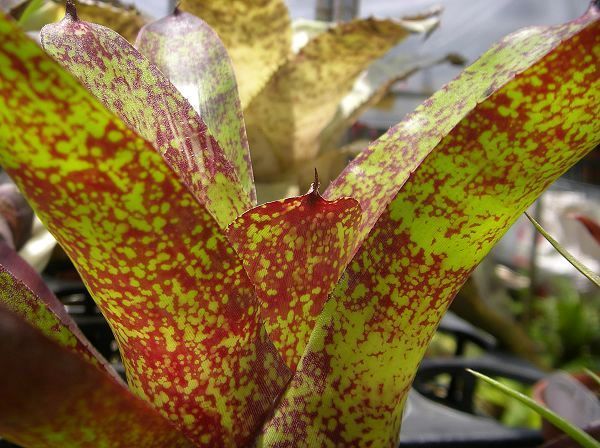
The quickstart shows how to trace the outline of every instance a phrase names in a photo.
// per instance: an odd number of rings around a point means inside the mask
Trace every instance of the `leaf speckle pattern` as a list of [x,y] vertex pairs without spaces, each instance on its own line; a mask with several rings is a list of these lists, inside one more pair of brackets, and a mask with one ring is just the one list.
[[[529,58],[531,67],[525,67],[471,111],[440,141],[387,204],[371,199],[383,190],[367,191],[375,183],[390,181],[384,177],[397,173],[371,167],[364,156],[350,167],[350,177],[366,166],[361,177],[364,186],[359,197],[364,208],[379,215],[365,217],[375,222],[319,317],[299,366],[273,418],[267,423],[258,445],[273,447],[302,446],[397,446],[403,405],[417,367],[442,316],[464,280],[511,224],[553,180],[599,143],[600,83],[596,66],[588,60],[600,50],[600,33],[595,8],[584,17],[566,25],[533,31],[505,41],[500,45],[527,48],[528,39],[533,39],[538,47],[545,46],[546,54],[538,61],[539,54]],[[442,130],[455,112],[439,109],[446,101],[455,102],[444,95],[432,98],[426,106],[391,131],[384,142],[430,111],[441,111],[438,124]],[[499,49],[493,49],[478,64],[497,59]],[[413,129],[407,144],[420,142],[418,129]],[[344,191],[343,177],[331,191]],[[458,78],[454,83],[468,82],[470,76]],[[427,143],[429,128],[425,126],[423,141]],[[368,155],[380,150],[376,142]],[[589,61],[583,68],[580,61]]]
[[304,196],[268,203],[250,210],[235,221],[228,229],[228,235],[234,247],[242,259],[247,272],[255,286],[262,305],[262,313],[268,333],[289,367],[294,370],[312,331],[316,318],[347,263],[362,218],[359,204],[354,199],[344,198],[333,201],[325,201],[314,188]]
[[[90,90],[111,111],[121,118],[128,126],[153,145],[161,154],[186,185],[205,206],[221,226],[225,227],[243,212],[251,207],[250,197],[241,186],[236,170],[201,118],[187,101],[161,72],[123,38],[108,28],[78,20],[66,15],[61,22],[45,26],[41,31],[42,47]],[[110,136],[116,143],[121,135],[114,131]],[[161,174],[152,173],[159,182]]]
[[187,435],[205,446],[243,444],[256,429],[290,375],[288,370],[267,337],[258,314],[255,292],[232,248],[214,218],[183,185],[158,152],[105,109],[10,22],[0,19],[0,55],[4,72],[0,80],[0,100],[9,106],[0,108],[0,161],[22,190],[42,220],[66,250],[115,333],[124,360],[131,390],[155,406],[165,417],[181,426]]

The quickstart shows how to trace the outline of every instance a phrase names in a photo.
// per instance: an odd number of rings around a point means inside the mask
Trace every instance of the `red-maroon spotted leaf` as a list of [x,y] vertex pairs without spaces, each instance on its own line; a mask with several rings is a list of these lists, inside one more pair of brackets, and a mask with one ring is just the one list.
[[77,82],[48,57],[9,20],[0,18],[0,59],[4,61],[0,79],[0,102],[9,106],[0,108],[0,162],[25,194],[34,210],[67,252],[114,331],[122,355],[132,391],[157,408],[161,414],[181,427],[185,434],[203,446],[244,445],[257,430],[290,374],[267,337],[258,314],[258,300],[241,264],[216,221],[194,197],[151,145],[137,136],[116,117],[105,109]]
[[235,168],[242,185],[255,205],[256,199],[248,142],[233,68],[226,49],[216,33],[206,22],[190,14],[176,10],[174,14],[147,25],[141,30],[136,41],[136,48],[162,71],[185,97],[199,114]]
[[25,447],[63,448],[67,447],[156,448],[190,448],[194,446],[174,426],[145,403],[131,394],[125,387],[78,355],[44,336],[0,304],[0,357],[3,361],[0,376],[0,436]]
[[68,348],[98,367],[107,370],[112,376],[120,381],[119,377],[112,367],[107,363],[81,332],[61,303],[44,284],[40,276],[13,250],[0,240],[0,304],[18,315],[51,339],[63,346]]
[[269,335],[290,368],[294,370],[303,352],[318,316],[329,294],[337,282],[345,267],[355,243],[356,229],[361,224],[361,212],[357,202],[349,197],[327,202],[322,198],[314,184],[312,190],[303,196],[265,204],[246,212],[229,227],[228,233],[234,247],[243,260],[247,272],[257,289],[257,293],[262,302],[262,314]]
[[42,47],[76,77],[110,110],[120,117],[131,128],[155,147],[201,202],[205,205],[223,228],[252,205],[249,196],[240,184],[236,171],[202,120],[187,101],[161,72],[122,37],[108,28],[79,20],[72,5],[61,22],[45,26],[41,31]]
[[273,418],[268,423],[259,443],[263,446],[283,447],[302,439],[304,446],[397,446],[403,405],[418,365],[435,330],[450,301],[476,265],[514,221],[550,183],[600,142],[599,101],[600,79],[593,55],[600,50],[599,10],[592,8],[585,16],[564,25],[523,30],[504,39],[464,73],[377,142],[341,178],[329,193],[359,188],[358,199],[368,211],[366,226],[372,228],[322,312],[296,373]]
[[18,250],[24,245],[31,235],[33,219],[33,212],[14,184],[9,180],[3,179],[7,176],[0,173],[0,241],[4,240],[9,246]]

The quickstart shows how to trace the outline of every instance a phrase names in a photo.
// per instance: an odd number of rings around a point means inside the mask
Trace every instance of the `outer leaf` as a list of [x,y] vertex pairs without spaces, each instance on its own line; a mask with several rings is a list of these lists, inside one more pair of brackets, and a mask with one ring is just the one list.
[[243,260],[245,268],[257,289],[258,296],[262,301],[262,314],[270,337],[290,368],[294,370],[307,343],[315,321],[326,299],[341,275],[350,255],[349,251],[354,245],[355,230],[361,223],[360,207],[354,199],[344,198],[329,202],[322,199],[314,183],[311,191],[303,196],[265,204],[247,212],[232,224],[228,230],[230,241]]
[[208,130],[205,124],[188,102],[159,70],[121,37],[110,29],[78,20],[73,5],[61,22],[45,26],[42,31],[42,47],[64,67],[73,74],[113,112],[123,119],[128,126],[154,145],[189,188],[214,216],[223,228],[251,206],[250,199],[239,183],[235,169]]
[[582,215],[576,215],[575,217],[588,231],[594,240],[600,244],[600,226],[597,222],[590,218]]
[[241,264],[216,222],[185,188],[156,151],[100,105],[86,91],[8,21],[0,19],[0,58],[3,68],[0,78],[0,161],[25,194],[33,208],[68,253],[114,331],[122,353],[132,390],[177,424],[197,442],[207,446],[243,445],[259,423],[290,374],[268,341],[256,311],[258,303]]
[[[333,117],[342,98],[350,91],[355,80],[366,67],[415,30],[415,21],[365,19],[342,23],[317,36],[284,64],[245,111],[248,136],[256,175],[261,179],[271,177],[296,163],[314,158],[318,151],[319,135]],[[262,153],[272,153],[277,157],[274,165]]]
[[0,305],[0,357],[3,361],[0,373],[0,435],[25,447],[69,448],[74,447],[112,447],[119,448],[142,447],[154,448],[171,447],[193,447],[191,443],[168,422],[146,404],[132,395],[112,378],[76,354],[39,333],[17,316]]
[[600,105],[600,86],[594,57],[600,50],[599,11],[593,7],[584,17],[564,25],[524,30],[502,40],[469,69],[381,139],[353,163],[329,194],[354,188],[363,207],[369,208],[365,223],[373,227],[320,316],[297,371],[261,441],[263,446],[283,446],[291,440],[306,440],[306,446],[396,446],[403,405],[417,367],[444,311],[470,272],[520,214],[558,176],[599,142],[600,126],[597,116]]
[[291,47],[291,26],[287,8],[284,0],[232,0],[225,2],[221,0],[183,0],[180,5],[181,9],[203,19],[216,31],[226,46],[236,72],[241,102],[244,109],[266,83],[271,76],[289,55]]
[[524,213],[531,222],[539,233],[541,233],[548,242],[570,263],[580,272],[597,286],[600,287],[600,276],[596,274],[580,262],[551,236],[545,230],[538,222],[527,213]]
[[468,369],[467,371],[503,393],[517,400],[540,415],[546,420],[561,430],[575,441],[579,443],[581,447],[588,448],[600,448],[600,443],[584,431],[566,420],[551,410],[540,405],[529,397],[481,373]]
[[256,201],[247,137],[233,69],[227,51],[218,36],[205,22],[190,14],[177,11],[174,14],[144,27],[137,38],[136,47],[163,72],[185,97],[200,115],[228,158],[234,166],[244,188],[255,205]]
[[[117,374],[95,349],[80,331],[75,323],[70,317],[62,304],[47,288],[37,273],[9,247],[4,243],[0,241],[0,304],[20,317],[39,330],[46,336],[63,346],[68,348],[79,355],[90,363],[102,369],[106,369],[115,378],[119,378]],[[33,286],[32,290],[27,286]]]

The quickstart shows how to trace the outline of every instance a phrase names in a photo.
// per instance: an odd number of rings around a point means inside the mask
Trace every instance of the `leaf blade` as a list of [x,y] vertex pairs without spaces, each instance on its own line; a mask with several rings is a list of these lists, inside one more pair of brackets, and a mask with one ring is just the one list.
[[[417,367],[441,317],[470,272],[516,218],[557,177],[597,144],[600,136],[595,112],[599,106],[598,80],[588,55],[599,49],[598,11],[593,7],[586,15],[572,22],[554,27],[530,29],[507,38],[483,56],[479,63],[496,65],[502,52],[525,49],[527,41],[533,38],[536,48],[525,67],[494,87],[475,108],[466,111],[463,92],[453,98],[455,92],[450,84],[425,104],[436,119],[438,108],[457,102],[463,118],[453,123],[450,110],[440,116],[452,123],[445,137],[436,132],[448,123],[433,121],[436,126],[423,128],[423,146],[417,137],[416,125],[428,116],[423,107],[373,145],[383,144],[387,151],[371,166],[360,166],[372,153],[361,155],[342,176],[356,175],[359,201],[365,211],[368,234],[324,308],[296,372],[274,416],[262,433],[261,446],[273,446],[300,438],[315,443],[397,445],[403,405]],[[479,134],[493,128],[498,134],[518,132],[532,126],[526,136],[535,142],[548,135],[547,122],[566,131],[551,133],[541,151],[519,142],[509,146],[489,144],[489,137],[479,140]],[[565,87],[544,103],[514,102],[509,99],[535,96],[552,82]],[[382,172],[397,153],[416,163],[403,174]],[[474,72],[468,69],[459,79],[475,90]],[[423,163],[417,155],[401,151],[407,146],[428,151]],[[572,95],[582,95],[586,98],[572,107]],[[394,186],[386,185],[395,174],[400,179]],[[387,188],[391,190],[392,201],[382,199]],[[536,108],[531,121],[525,120],[531,107]],[[333,193],[343,183],[344,177],[329,192]],[[394,142],[400,131],[409,135]],[[294,425],[287,424],[290,416],[295,415]],[[539,75],[548,83],[537,83]],[[369,214],[382,208],[375,218]]]
[[596,448],[600,447],[600,443],[584,431],[566,420],[551,410],[539,404],[529,397],[479,372],[470,369],[466,369],[467,371],[496,389],[526,405],[530,409],[537,413],[550,423],[558,428],[583,447],[588,448]]
[[18,185],[42,221],[55,236],[75,264],[91,294],[110,323],[120,347],[133,391],[179,425],[188,437],[198,441],[208,438],[207,445],[242,444],[253,434],[290,374],[267,338],[256,310],[256,296],[243,268],[214,218],[193,196],[150,144],[138,137],[116,117],[105,109],[74,79],[49,58],[10,21],[0,17],[0,56],[6,63],[0,77],[0,102],[20,106],[18,115],[9,107],[0,107],[0,162]]
[[166,420],[139,399],[130,394],[124,386],[76,354],[45,337],[0,304],[0,359],[7,360],[0,373],[0,389],[3,398],[0,402],[0,435],[24,446],[44,446],[52,448],[87,445],[119,447],[144,446],[157,448],[167,446],[190,448],[194,445],[184,437]]
[[0,240],[0,303],[3,307],[19,316],[46,336],[77,354],[101,370],[105,370],[115,379],[120,382],[120,377],[84,336],[67,312],[62,304],[46,286],[41,278],[15,251]]
[[235,75],[227,51],[216,33],[202,20],[190,14],[177,11],[172,15],[147,25],[139,33],[136,42],[136,48],[161,70],[186,98],[202,118],[228,158],[232,163],[245,190],[250,198],[252,204],[256,204],[256,199],[248,143]]
[[105,106],[128,124],[131,128],[155,147],[198,199],[203,202],[222,227],[225,227],[250,206],[250,199],[240,186],[236,171],[202,120],[185,99],[162,73],[123,38],[108,28],[82,21],[68,13],[61,22],[45,26],[41,33],[42,47],[68,71],[75,75]]
[[525,213],[526,216],[540,234],[568,261],[582,274],[598,287],[600,287],[600,276],[596,274],[580,262],[571,254],[557,241],[549,234],[545,230],[537,221],[526,212]]
[[294,370],[303,352],[317,317],[330,292],[338,281],[349,256],[349,249],[353,246],[354,230],[361,223],[361,212],[357,202],[349,198],[343,198],[333,201],[325,201],[317,191],[317,179],[310,192],[303,196],[264,204],[249,211],[236,220],[228,229],[228,236],[234,248],[243,260],[246,271],[257,289],[257,293],[262,305],[262,316],[269,335],[290,369]]
[[291,48],[291,25],[287,7],[283,0],[235,0],[224,3],[218,0],[183,0],[179,8],[196,16],[207,22],[217,33],[223,41],[232,60],[237,77],[241,104],[244,109],[288,56]]
[[[340,101],[348,93],[359,74],[373,61],[378,58],[413,32],[413,22],[400,20],[357,19],[353,21],[335,25],[312,39],[296,54],[283,64],[245,110],[247,131],[257,178],[266,179],[289,167],[314,158],[319,150],[319,136],[327,124],[333,119]],[[272,167],[259,162],[266,157],[263,153],[274,153],[275,163]]]

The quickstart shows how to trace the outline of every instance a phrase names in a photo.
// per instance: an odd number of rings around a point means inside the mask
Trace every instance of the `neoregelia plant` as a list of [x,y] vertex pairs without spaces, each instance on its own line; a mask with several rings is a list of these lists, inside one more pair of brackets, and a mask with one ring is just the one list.
[[600,50],[599,9],[593,4],[584,16],[563,25],[527,29],[508,36],[361,154],[321,196],[316,182],[308,194],[255,207],[251,174],[232,71],[214,36],[199,19],[185,16],[211,45],[203,62],[221,81],[206,92],[199,73],[191,74],[206,121],[154,64],[110,29],[80,21],[71,2],[65,20],[44,29],[41,43],[57,64],[5,17],[0,18],[0,161],[70,257],[115,333],[126,369],[128,388],[82,338],[57,300],[48,291],[27,289],[29,274],[17,276],[5,262],[1,270],[0,341],[0,435],[24,446],[62,447],[325,446],[394,446],[398,439],[403,405],[417,366],[440,319],[462,282],[508,227],[549,184],[600,141],[600,83],[595,61]]

